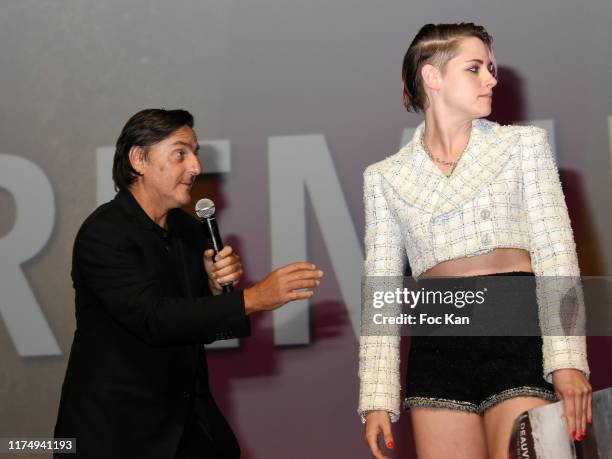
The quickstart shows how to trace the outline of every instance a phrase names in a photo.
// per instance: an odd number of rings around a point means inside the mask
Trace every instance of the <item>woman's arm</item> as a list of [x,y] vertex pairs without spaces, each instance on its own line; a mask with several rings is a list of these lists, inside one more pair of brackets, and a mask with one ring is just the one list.
[[522,138],[523,193],[529,228],[530,251],[532,268],[536,276],[539,313],[543,336],[544,377],[549,382],[553,382],[558,395],[563,401],[570,431],[576,438],[586,429],[586,422],[590,416],[590,386],[587,380],[589,373],[586,351],[586,340],[580,325],[584,323],[584,308],[579,269],[572,229],[556,166],[553,159],[546,132],[540,128],[530,127]]
[[[364,269],[365,283],[369,284],[368,279],[376,277],[378,283],[381,278],[402,278],[406,265],[405,249],[399,226],[384,196],[381,185],[381,175],[371,167],[364,172],[365,241],[366,258]],[[375,410],[383,410],[388,411],[392,420],[396,421],[400,413],[399,351],[400,333],[395,333],[391,336],[360,336],[359,367],[360,393],[358,410],[364,422],[366,413]],[[362,303],[362,316],[367,316],[363,309],[373,307],[364,297]]]

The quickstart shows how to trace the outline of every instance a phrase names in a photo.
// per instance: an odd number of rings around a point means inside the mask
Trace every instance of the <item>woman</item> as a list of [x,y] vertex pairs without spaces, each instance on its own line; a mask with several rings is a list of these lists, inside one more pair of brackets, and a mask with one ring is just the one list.
[[[503,126],[482,119],[490,114],[493,90],[497,82],[491,37],[481,25],[463,24],[424,25],[412,42],[404,59],[402,74],[405,108],[424,112],[425,120],[416,130],[412,141],[397,154],[368,167],[364,174],[364,196],[366,212],[366,276],[402,276],[409,260],[414,278],[485,276],[504,274],[523,276],[580,276],[567,210],[545,132],[535,127]],[[591,420],[591,391],[584,336],[546,336],[523,338],[491,338],[504,346],[462,347],[469,339],[412,338],[404,407],[410,409],[418,458],[506,458],[512,422],[520,412],[562,399],[570,435],[581,441]],[[399,336],[362,336],[360,344],[360,413],[364,421],[366,441],[374,458],[385,458],[377,443],[381,434],[387,448],[394,448],[390,424],[400,416]],[[495,366],[472,379],[469,364],[494,358]],[[515,357],[516,352],[503,352],[505,346],[521,350],[521,360]],[[530,301],[529,294],[523,294],[522,301]]]

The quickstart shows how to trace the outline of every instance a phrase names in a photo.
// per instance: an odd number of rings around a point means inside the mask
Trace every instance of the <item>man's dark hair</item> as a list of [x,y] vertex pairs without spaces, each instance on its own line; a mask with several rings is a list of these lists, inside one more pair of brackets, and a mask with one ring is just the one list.
[[142,147],[145,160],[151,146],[165,139],[181,127],[186,126],[193,128],[194,122],[193,116],[186,110],[145,109],[132,116],[125,125],[116,143],[116,148],[113,163],[113,179],[116,190],[127,189],[137,178],[140,174],[132,167],[129,158],[130,149],[134,146]]

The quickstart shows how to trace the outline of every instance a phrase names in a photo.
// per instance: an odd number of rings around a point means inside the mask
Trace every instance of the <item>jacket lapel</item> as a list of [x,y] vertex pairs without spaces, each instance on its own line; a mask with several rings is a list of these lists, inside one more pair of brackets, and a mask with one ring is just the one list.
[[424,123],[418,126],[411,141],[398,153],[388,165],[383,175],[398,197],[409,205],[436,216],[449,212],[459,207],[490,183],[504,167],[510,158],[511,148],[518,143],[517,132],[500,132],[499,124],[482,119],[473,122],[470,140],[453,174],[449,177],[445,176],[422,148],[420,141],[424,127]]
[[385,179],[398,197],[408,205],[428,213],[432,212],[443,191],[446,179],[420,147],[420,139],[424,124],[420,124],[415,130],[412,140],[395,155],[391,159],[382,174]]
[[518,142],[517,134],[514,129],[507,132],[500,132],[499,125],[486,120],[474,120],[473,127],[468,146],[462,156],[453,174],[448,178],[447,185],[443,190],[439,203],[434,210],[433,215],[437,216],[451,211],[459,207],[466,201],[470,199],[489,185],[505,167],[511,156],[511,150]]

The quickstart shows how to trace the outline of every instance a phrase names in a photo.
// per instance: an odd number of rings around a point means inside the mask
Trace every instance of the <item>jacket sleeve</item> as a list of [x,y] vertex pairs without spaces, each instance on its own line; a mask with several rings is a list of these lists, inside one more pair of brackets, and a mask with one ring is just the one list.
[[580,275],[572,229],[556,166],[545,130],[531,126],[522,139],[523,194],[529,227],[530,252],[533,270],[536,276],[538,306],[543,338],[544,379],[552,383],[552,372],[559,369],[572,368],[582,370],[588,378],[589,370],[586,353],[586,340],[584,334],[584,301],[579,277]]
[[81,295],[92,295],[95,300],[89,307],[102,307],[119,324],[129,332],[152,346],[164,346],[207,342],[250,334],[249,321],[244,310],[243,291],[238,291],[217,296],[206,296],[194,298],[164,298],[158,290],[155,275],[144,267],[136,246],[120,247],[115,241],[111,242],[96,225],[82,227],[76,239],[73,254],[73,280],[79,305]]
[[[367,169],[364,175],[365,239],[366,258],[364,268],[364,284],[368,284],[370,279],[376,276],[385,283],[384,279],[399,278],[404,275],[406,264],[405,250],[399,225],[383,194],[380,182],[381,178],[380,174]],[[399,376],[400,356],[400,340],[399,331],[388,336],[379,336],[375,334],[364,335],[363,325],[359,349],[359,368],[360,390],[358,411],[363,423],[368,410],[385,410],[389,412],[392,422],[397,422],[400,412],[400,380]],[[364,311],[371,306],[368,296],[362,293],[362,318],[371,315]]]

